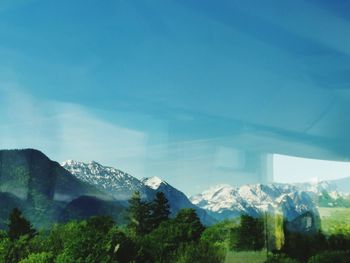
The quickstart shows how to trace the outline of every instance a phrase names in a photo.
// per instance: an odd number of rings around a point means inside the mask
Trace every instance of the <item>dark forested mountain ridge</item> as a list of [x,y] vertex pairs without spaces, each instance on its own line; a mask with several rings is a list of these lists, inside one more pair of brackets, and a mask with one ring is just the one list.
[[51,160],[44,154],[38,150],[30,149],[22,150],[0,150],[0,201],[1,205],[0,220],[0,227],[3,228],[9,212],[12,208],[17,207],[21,208],[26,216],[37,226],[45,226],[59,221],[67,207],[74,200],[83,196],[92,196],[95,198],[100,199],[102,203],[113,199],[108,194],[78,179],[62,167],[58,163]]

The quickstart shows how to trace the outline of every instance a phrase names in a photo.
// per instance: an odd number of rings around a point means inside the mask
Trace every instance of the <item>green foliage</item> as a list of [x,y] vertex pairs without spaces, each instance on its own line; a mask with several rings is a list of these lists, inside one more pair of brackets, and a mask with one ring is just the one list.
[[[122,228],[117,226],[111,217],[103,216],[95,216],[85,220],[77,221],[54,225],[50,229],[35,234],[30,222],[24,218],[19,210],[14,210],[11,214],[8,231],[0,231],[0,262],[15,263],[91,263],[95,262],[108,263],[201,263],[238,262],[261,263],[265,261],[269,263],[280,262],[286,263],[303,262],[348,262],[350,243],[350,236],[342,234],[326,236],[321,233],[313,233],[305,234],[287,231],[286,224],[283,224],[283,218],[279,216],[266,216],[265,225],[263,219],[242,216],[241,221],[235,220],[225,221],[206,228],[201,223],[194,209],[184,209],[179,211],[175,218],[169,220],[166,197],[159,195],[158,200],[149,204],[142,202],[138,193],[130,203],[134,204],[130,211],[130,218],[141,215],[145,215],[143,231],[137,230],[138,224],[129,223],[127,227]],[[233,247],[240,250],[258,250],[264,247],[264,226],[267,226],[267,232],[269,236],[269,245],[275,254],[266,261],[266,251],[227,251]],[[277,245],[284,236],[284,244],[280,252]],[[160,220],[155,224],[156,219]]]
[[157,192],[154,200],[152,204],[151,205],[152,212],[151,213],[152,229],[154,229],[158,227],[162,222],[167,220],[169,219],[170,211],[170,206],[168,201],[163,192]]
[[141,245],[144,249],[143,253],[148,255],[152,255],[153,260],[156,262],[168,262],[169,258],[176,258],[175,251],[181,247],[179,246],[184,246],[189,243],[199,241],[201,235],[204,230],[204,227],[201,223],[198,217],[193,209],[184,209],[179,211],[178,215],[173,219],[162,222],[159,227],[153,231],[142,240]]
[[19,239],[13,240],[9,240],[9,241],[6,245],[6,249],[5,253],[3,257],[4,258],[4,262],[9,263],[17,263],[22,259],[26,258],[30,253],[31,252],[30,245],[30,240],[27,235],[23,235],[25,236],[20,236]]
[[225,250],[230,249],[232,242],[232,244],[236,241],[236,237],[234,237],[233,232],[238,229],[239,225],[239,223],[235,220],[225,220],[227,221],[220,222],[212,226],[206,228],[202,234],[201,237],[201,241],[207,242],[217,247]]
[[16,208],[14,208],[11,213],[9,217],[8,231],[8,235],[10,239],[14,240],[19,238],[24,235],[29,235],[27,236],[32,237],[34,236],[36,232],[29,221],[25,218],[23,216],[20,210]]
[[199,218],[194,209],[187,208],[179,211],[177,215],[174,220],[175,223],[178,229],[178,233],[181,233],[178,237],[178,241],[181,242],[195,241],[199,239],[201,235],[205,228],[201,223],[200,219]]
[[98,216],[100,217],[93,217],[85,221],[77,222],[71,222],[66,225],[58,226],[50,235],[52,247],[57,251],[59,251],[58,260],[63,262],[67,261],[91,263],[96,262],[111,262],[118,259],[121,255],[125,255],[128,243],[126,236],[116,228],[112,219],[108,217]]
[[350,252],[348,251],[326,251],[311,257],[308,261],[308,263],[349,263],[350,261]]
[[240,227],[238,228],[237,239],[237,245],[236,249],[239,250],[261,250],[264,246],[265,241],[264,230],[264,222],[262,218],[254,218],[250,216],[246,215],[242,215],[241,218]]
[[337,234],[350,235],[350,208],[319,208],[319,212],[322,220],[321,221],[322,230],[323,230],[325,234],[329,235],[333,234]]
[[1,231],[0,244],[0,262],[6,262],[5,260],[7,256],[7,254],[10,248],[11,242],[9,238],[7,236],[3,231]]
[[152,228],[151,215],[151,205],[148,203],[141,200],[141,197],[139,192],[135,192],[132,197],[129,201],[129,209],[128,207],[129,216],[128,221],[129,219],[128,227],[134,234],[136,236],[142,236],[150,232]]
[[292,258],[297,259],[302,261],[306,261],[310,257],[318,252],[326,249],[328,245],[326,237],[320,232],[316,234],[307,234],[296,232],[290,232],[285,229],[285,241],[282,250],[285,254]]
[[268,243],[265,245],[268,247],[269,251],[277,251],[282,249],[284,242],[284,237],[283,220],[283,216],[279,214],[268,214],[264,216],[265,224],[265,225],[267,229],[267,240]]
[[53,254],[50,252],[41,252],[39,253],[35,253],[31,254],[26,258],[20,261],[19,263],[53,263]]
[[225,254],[226,250],[217,248],[209,243],[205,242],[192,242],[190,243],[184,244],[177,250],[176,263],[194,263],[192,262],[201,263],[218,263],[223,262],[225,258]]
[[157,228],[140,240],[138,242],[140,249],[140,257],[139,262],[169,262],[169,259],[176,259],[179,255],[178,249],[183,248],[193,242],[199,242],[201,236],[204,230],[204,227],[201,223],[194,209],[182,209],[174,219],[170,219],[161,223],[158,228]]

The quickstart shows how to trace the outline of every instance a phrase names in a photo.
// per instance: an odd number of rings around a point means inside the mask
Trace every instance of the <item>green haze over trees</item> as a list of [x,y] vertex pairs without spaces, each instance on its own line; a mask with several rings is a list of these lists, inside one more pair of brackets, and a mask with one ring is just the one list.
[[240,227],[238,230],[237,250],[261,250],[264,246],[265,242],[264,227],[264,222],[262,218],[256,218],[246,215],[242,215],[241,218]]

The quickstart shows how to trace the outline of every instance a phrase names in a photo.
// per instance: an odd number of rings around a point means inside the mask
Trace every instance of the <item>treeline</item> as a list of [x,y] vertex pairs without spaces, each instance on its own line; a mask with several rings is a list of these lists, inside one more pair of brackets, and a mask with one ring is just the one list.
[[275,251],[274,257],[278,259],[279,258],[288,257],[296,260],[296,262],[323,263],[333,262],[342,263],[350,263],[350,236],[339,234],[334,234],[327,236],[323,234],[321,230],[317,233],[309,234],[295,232],[291,232],[284,228],[284,245],[280,251]]
[[170,210],[168,202],[163,193],[158,193],[153,202],[149,203],[141,200],[139,193],[135,193],[129,202],[127,217],[128,224],[124,226],[117,225],[109,216],[97,216],[81,221],[71,221],[65,224],[58,224],[45,231],[36,231],[28,220],[24,218],[19,209],[14,209],[9,216],[8,229],[0,232],[0,262],[13,263],[95,263],[107,263],[111,262],[126,263],[130,262],[141,263],[171,262],[182,263],[190,262],[217,263],[224,261],[225,251],[205,238],[206,229],[201,223],[194,209],[184,209],[179,211],[175,218],[169,218]]
[[168,201],[163,193],[158,193],[152,203],[146,202],[141,199],[140,195],[137,191],[129,201],[129,206],[126,217],[127,224],[119,225],[109,216],[97,216],[79,221],[73,221],[63,224],[57,224],[47,230],[37,231],[18,209],[13,209],[9,217],[6,231],[0,231],[0,262],[13,263],[108,263],[112,262],[121,263],[215,263],[223,262],[227,251],[266,251],[266,262],[274,263],[280,262],[285,263],[306,262],[313,263],[338,262],[343,263],[350,262],[350,237],[345,235],[334,235],[326,236],[321,232],[305,234],[289,231],[286,222],[281,215],[266,215],[260,218],[254,218],[243,214],[239,220],[224,221],[209,227],[203,226],[194,209],[182,209],[174,218],[170,218],[170,209]]
[[274,263],[295,263],[299,262],[318,263],[350,263],[350,236],[342,234],[334,234],[326,236],[322,231],[306,233],[291,231],[288,228],[288,222],[280,215],[266,215],[260,218],[254,218],[246,215],[242,215],[239,224],[232,227],[231,226],[228,245],[231,250],[240,251],[252,251],[267,250],[267,262]]

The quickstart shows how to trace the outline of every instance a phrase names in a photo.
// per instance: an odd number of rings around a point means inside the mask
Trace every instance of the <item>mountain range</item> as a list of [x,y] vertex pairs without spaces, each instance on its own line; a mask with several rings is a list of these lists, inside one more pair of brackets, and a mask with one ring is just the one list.
[[[339,194],[332,183],[304,184],[295,185],[281,184],[262,185],[264,184],[246,185],[237,188],[227,185],[221,185],[210,188],[202,193],[189,198],[183,193],[158,177],[152,177],[141,179],[136,178],[129,174],[112,167],[104,166],[94,161],[87,163],[70,160],[60,164],[51,160],[40,151],[32,149],[23,150],[4,150],[0,151],[0,220],[0,228],[4,228],[9,211],[14,207],[19,207],[35,226],[46,226],[55,222],[63,222],[73,219],[82,219],[93,215],[106,214],[110,215],[118,222],[123,222],[129,199],[135,191],[139,191],[144,201],[152,201],[157,192],[163,192],[168,200],[171,208],[171,215],[174,216],[182,208],[194,208],[203,223],[209,225],[221,220],[233,218],[245,213],[254,216],[260,216],[266,212],[282,214],[289,221],[296,221],[295,225],[302,225],[303,232],[309,228],[318,224],[317,199],[322,194],[326,193],[330,196],[338,198]],[[299,219],[307,214],[307,218]]]
[[281,214],[286,219],[291,222],[300,216],[306,214],[310,214],[310,220],[315,224],[305,225],[299,225],[305,231],[319,223],[319,214],[314,202],[309,194],[304,191],[300,191],[293,186],[282,184],[268,184],[270,185],[257,184],[253,185],[245,185],[235,188],[229,185],[220,185],[209,189],[200,194],[191,197],[190,200],[198,206],[208,211],[210,215],[219,221],[236,217],[242,214],[247,214],[255,217],[262,216],[266,213],[271,214]]
[[[297,185],[278,184],[264,185],[260,184],[252,185],[245,185],[236,189],[228,185],[222,185],[214,187],[198,195],[189,198],[183,193],[158,177],[152,177],[139,180],[119,170],[109,167],[105,167],[93,161],[88,163],[78,162],[70,160],[62,163],[61,165],[82,181],[87,182],[98,187],[99,189],[104,190],[118,199],[120,196],[116,190],[121,189],[123,193],[123,200],[129,199],[133,193],[130,189],[139,191],[148,202],[154,198],[154,193],[159,191],[163,192],[169,201],[171,211],[173,216],[182,208],[192,208],[196,210],[201,220],[206,224],[211,224],[215,222],[236,217],[242,214],[248,214],[255,217],[260,216],[265,212],[272,213],[278,213],[284,216],[287,220],[292,221],[296,219],[300,216],[307,213],[311,215],[311,221],[315,223],[310,226],[315,226],[319,219],[318,213],[315,203],[310,194],[306,192],[309,188],[303,185],[305,191],[301,191]],[[302,231],[308,231],[306,224],[301,224]]]
[[135,191],[139,191],[143,199],[150,199],[154,197],[153,189],[147,186],[140,180],[124,172],[114,168],[110,167],[104,166],[94,161],[86,163],[70,160],[61,163],[61,166],[64,168],[79,180],[93,186],[102,191],[106,192],[115,199],[125,203],[125,205]]
[[94,161],[86,163],[70,160],[62,163],[61,165],[74,176],[80,180],[96,187],[100,190],[106,192],[116,200],[120,201],[126,206],[127,202],[135,191],[140,192],[141,196],[144,200],[149,202],[153,200],[157,192],[163,192],[168,200],[170,205],[171,215],[175,216],[180,209],[185,208],[191,208],[195,209],[199,217],[204,224],[211,224],[215,222],[215,220],[209,216],[205,210],[198,207],[190,202],[186,195],[163,180],[157,177],[143,178],[145,179],[140,180],[126,173],[111,167],[104,166]]

